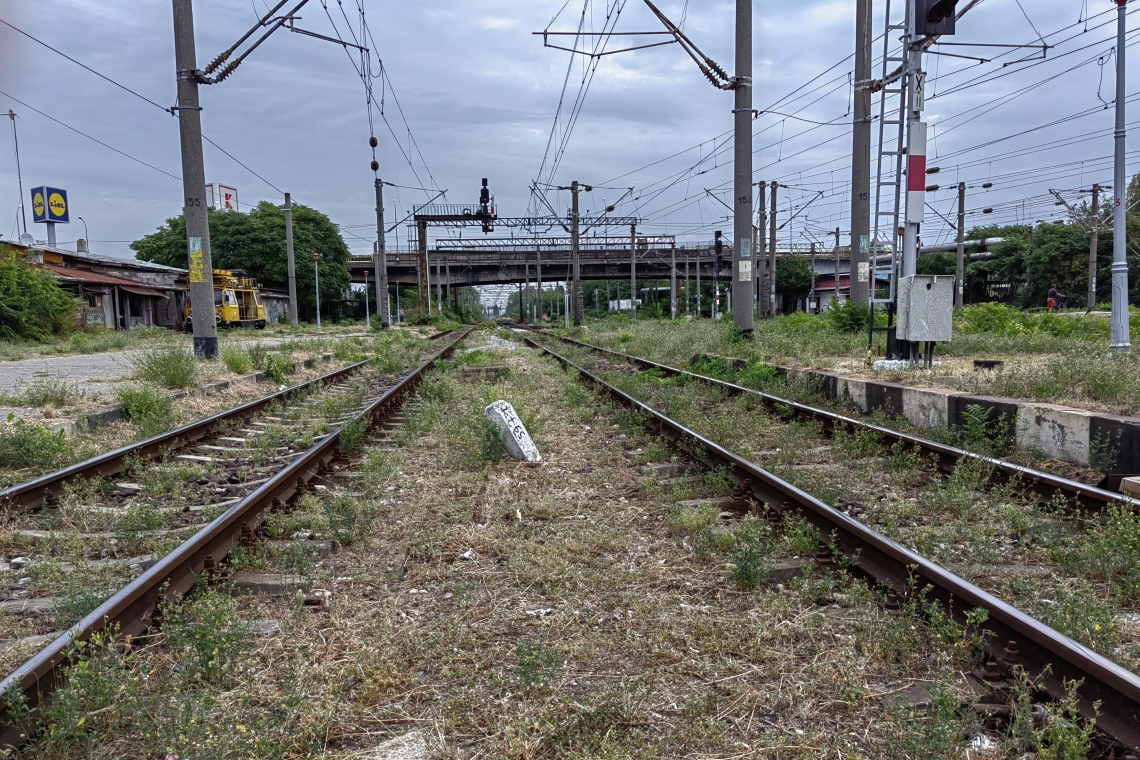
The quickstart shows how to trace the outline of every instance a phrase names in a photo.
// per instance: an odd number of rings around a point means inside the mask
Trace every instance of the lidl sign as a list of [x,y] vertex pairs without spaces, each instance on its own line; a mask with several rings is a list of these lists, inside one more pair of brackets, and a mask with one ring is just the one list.
[[39,223],[69,223],[69,208],[66,190],[44,186],[31,189],[31,195],[33,215],[33,221]]

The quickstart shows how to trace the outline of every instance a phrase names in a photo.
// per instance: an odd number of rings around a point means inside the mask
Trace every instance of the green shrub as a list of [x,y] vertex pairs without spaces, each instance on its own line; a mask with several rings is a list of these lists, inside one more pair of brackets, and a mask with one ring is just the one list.
[[252,368],[253,364],[251,359],[247,350],[240,346],[227,346],[222,349],[222,355],[223,361],[228,370],[237,374],[242,375],[248,373]]
[[31,406],[40,407],[49,406],[64,407],[75,401],[84,399],[85,395],[76,384],[72,383],[60,377],[48,377],[38,379],[29,384],[23,391],[21,395],[24,402]]
[[1003,304],[990,302],[967,306],[955,314],[956,327],[964,334],[994,334],[1008,337],[1046,335],[1100,341],[1109,339],[1111,325],[1104,318],[1087,316],[1063,316],[1047,311],[1026,311]]
[[149,387],[122,388],[118,392],[119,401],[125,412],[127,417],[137,428],[141,437],[145,439],[167,432],[175,426],[175,419],[173,399],[159,390]]
[[562,663],[561,653],[556,649],[546,647],[542,642],[531,643],[521,640],[516,646],[516,656],[518,663],[518,674],[524,690],[548,684],[553,676],[560,670]]
[[870,317],[870,309],[866,304],[853,302],[849,299],[841,301],[831,300],[829,310],[826,315],[833,328],[843,333],[856,333],[867,330]]
[[269,355],[267,347],[260,342],[256,342],[245,347],[245,350],[251,364],[252,368],[262,370],[266,368]]
[[198,376],[198,360],[187,347],[172,343],[162,345],[140,350],[132,357],[131,361],[135,368],[135,376],[140,379],[156,383],[164,387],[173,389],[189,387],[194,384]]
[[361,345],[357,340],[342,340],[335,343],[334,350],[334,356],[338,359],[343,361],[354,362],[362,361],[364,357]]
[[285,360],[268,354],[264,367],[265,373],[268,379],[273,382],[279,384],[284,384],[286,381],[286,372],[293,369],[292,364]]
[[49,467],[62,461],[72,451],[63,430],[55,432],[40,424],[16,418],[9,413],[7,424],[0,424],[0,465],[7,468],[20,469],[31,467]]
[[330,535],[345,545],[349,545],[367,537],[375,515],[368,507],[368,503],[348,496],[324,498],[321,503]]
[[502,437],[501,431],[497,425],[487,418],[484,414],[479,414],[478,433],[479,459],[482,464],[494,464],[500,462],[506,453],[506,445]]
[[75,330],[78,301],[60,288],[54,276],[47,270],[30,265],[8,246],[0,244],[0,339],[9,340],[41,341],[53,335],[61,335]]
[[368,421],[367,416],[361,416],[343,425],[339,433],[338,444],[341,451],[347,455],[354,455],[359,451],[364,440],[368,429]]

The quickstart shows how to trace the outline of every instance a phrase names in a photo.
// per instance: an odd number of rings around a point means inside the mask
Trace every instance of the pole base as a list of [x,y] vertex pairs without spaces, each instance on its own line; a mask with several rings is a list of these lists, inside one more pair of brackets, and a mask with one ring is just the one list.
[[193,347],[195,356],[201,359],[211,360],[217,358],[219,354],[219,346],[217,337],[196,337],[193,338]]
[[749,341],[753,339],[754,330],[750,329],[734,328],[733,335],[735,338]]

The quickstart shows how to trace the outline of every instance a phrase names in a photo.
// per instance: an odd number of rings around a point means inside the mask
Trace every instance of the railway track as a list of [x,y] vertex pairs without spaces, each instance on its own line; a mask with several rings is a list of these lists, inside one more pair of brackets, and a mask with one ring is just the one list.
[[[724,473],[736,486],[731,501],[744,511],[763,504],[778,518],[794,513],[804,518],[829,540],[821,544],[813,559],[824,567],[843,563],[891,590],[885,604],[896,607],[918,598],[939,603],[949,616],[977,637],[987,653],[987,661],[976,676],[991,686],[1007,680],[1015,667],[1024,668],[1050,697],[1061,700],[1067,695],[1066,682],[1082,682],[1076,694],[1079,709],[1105,735],[1135,754],[1140,748],[1140,677],[935,563],[694,430],[660,412],[591,372],[588,368],[529,337],[526,342],[579,373],[579,377],[648,421],[649,430],[659,435],[706,468]],[[1087,508],[1134,507],[1133,502],[1113,493],[932,442],[720,381],[562,338],[580,349],[596,350],[643,368],[674,376],[685,375],[733,394],[750,394],[786,416],[791,408],[795,416],[817,421],[833,435],[836,430],[869,431],[886,440],[935,454],[941,470],[963,460],[982,461],[1008,478],[1019,477],[1039,495],[1060,493]],[[977,610],[986,610],[981,623]]]
[[963,459],[982,462],[991,467],[998,482],[1017,481],[1022,487],[1035,492],[1041,501],[1048,502],[1058,494],[1073,504],[1091,510],[1102,510],[1110,506],[1122,506],[1134,509],[1140,508],[1140,501],[1116,492],[996,458],[982,455],[959,448],[776,396],[729,382],[546,332],[534,330],[540,334],[580,348],[602,354],[645,370],[655,370],[668,377],[685,377],[722,389],[731,395],[747,395],[759,401],[770,410],[775,411],[789,421],[808,420],[818,422],[824,434],[831,436],[838,430],[869,433],[879,438],[885,451],[891,451],[897,443],[915,450],[930,459],[942,473],[951,473]]
[[[91,588],[127,573],[131,580],[0,682],[0,746],[18,746],[28,730],[11,710],[8,697],[17,687],[27,708],[41,704],[62,681],[76,644],[113,631],[113,637],[135,637],[161,622],[162,606],[183,596],[201,576],[215,577],[228,553],[237,545],[252,549],[263,537],[261,528],[269,512],[286,510],[304,494],[329,488],[331,478],[350,462],[346,452],[392,415],[436,360],[446,356],[469,334],[470,328],[447,332],[452,338],[411,373],[397,380],[357,377],[369,364],[363,362],[169,433],[92,459],[0,493],[0,503],[8,506],[8,539],[37,557],[14,557],[21,569],[50,555],[64,573],[79,574],[70,586]],[[8,613],[45,605],[29,597],[5,601]],[[81,573],[94,570],[98,580],[87,580]],[[114,525],[114,530],[89,530]]]

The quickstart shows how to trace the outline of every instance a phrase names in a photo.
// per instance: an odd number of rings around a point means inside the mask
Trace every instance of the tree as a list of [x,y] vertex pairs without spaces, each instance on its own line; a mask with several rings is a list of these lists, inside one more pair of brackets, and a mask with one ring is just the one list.
[[[208,210],[213,266],[218,269],[241,269],[267,287],[285,290],[288,286],[284,208],[262,201],[248,213]],[[293,227],[299,309],[311,314],[315,309],[313,253],[320,253],[322,257],[319,265],[322,307],[341,301],[343,292],[349,288],[350,275],[346,264],[351,254],[338,229],[325,214],[303,205],[293,205]],[[138,259],[183,268],[187,267],[187,246],[184,215],[168,219],[156,232],[130,244]]]
[[796,301],[808,295],[811,289],[812,274],[808,261],[801,256],[783,256],[777,258],[776,271],[776,291],[783,296],[784,311],[789,311],[795,308]]
[[9,246],[0,243],[0,339],[40,341],[50,336],[66,333],[74,330],[78,300],[63,290],[50,272],[29,264]]

